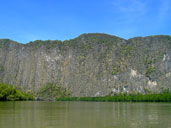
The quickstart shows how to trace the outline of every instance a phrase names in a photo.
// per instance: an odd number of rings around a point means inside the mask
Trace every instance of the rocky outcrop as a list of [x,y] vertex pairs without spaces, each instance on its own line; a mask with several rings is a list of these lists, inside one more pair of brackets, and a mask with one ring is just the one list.
[[50,41],[52,40],[42,41],[38,40],[27,44],[22,44],[11,40],[5,39],[0,40],[0,82],[17,85],[28,90],[36,91],[43,85],[47,83],[57,83],[65,88],[74,96],[99,96],[121,92],[139,92],[143,93],[150,91],[158,92],[171,87],[171,36],[158,36],[138,37],[127,40],[114,36],[103,34],[91,33],[93,34],[84,34],[74,39],[65,41]]

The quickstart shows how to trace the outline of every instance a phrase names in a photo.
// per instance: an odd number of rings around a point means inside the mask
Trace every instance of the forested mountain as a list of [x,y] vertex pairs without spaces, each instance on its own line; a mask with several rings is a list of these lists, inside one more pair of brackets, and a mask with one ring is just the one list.
[[37,91],[42,86],[48,83],[54,83],[59,85],[66,89],[73,96],[102,96],[121,92],[125,92],[129,93],[136,92],[146,93],[150,91],[153,92],[160,92],[171,87],[171,36],[163,35],[143,37],[137,37],[126,40],[115,36],[105,34],[93,33],[88,34],[83,34],[74,39],[65,41],[51,40],[44,41],[38,40],[24,44],[18,43],[8,39],[0,39],[0,82],[19,86],[24,89],[33,91]]

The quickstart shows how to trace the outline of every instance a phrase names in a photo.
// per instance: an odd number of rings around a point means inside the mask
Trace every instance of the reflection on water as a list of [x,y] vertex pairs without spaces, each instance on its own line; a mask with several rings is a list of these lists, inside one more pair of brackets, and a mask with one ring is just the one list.
[[26,102],[0,102],[0,128],[171,128],[171,104],[167,103],[133,103],[99,102],[35,102],[31,102],[24,101]]

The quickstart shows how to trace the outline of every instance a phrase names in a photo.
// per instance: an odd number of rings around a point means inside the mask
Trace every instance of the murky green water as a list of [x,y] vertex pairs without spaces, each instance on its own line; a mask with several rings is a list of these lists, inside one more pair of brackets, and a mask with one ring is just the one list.
[[119,103],[113,102],[115,103],[109,102],[28,102],[0,102],[0,128],[171,128],[171,103]]

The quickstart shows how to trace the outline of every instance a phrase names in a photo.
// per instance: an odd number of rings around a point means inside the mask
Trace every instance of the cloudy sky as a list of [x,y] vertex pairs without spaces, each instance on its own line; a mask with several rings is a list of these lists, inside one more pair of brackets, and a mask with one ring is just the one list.
[[118,36],[126,39],[131,38],[137,36],[160,35],[171,35],[171,0],[0,0],[0,38],[8,38],[22,43],[26,43],[30,41],[37,40],[46,40],[50,39],[55,40],[65,40],[74,38],[83,33],[106,33]]

